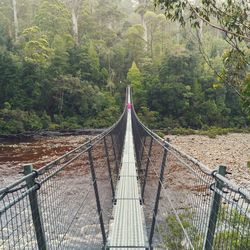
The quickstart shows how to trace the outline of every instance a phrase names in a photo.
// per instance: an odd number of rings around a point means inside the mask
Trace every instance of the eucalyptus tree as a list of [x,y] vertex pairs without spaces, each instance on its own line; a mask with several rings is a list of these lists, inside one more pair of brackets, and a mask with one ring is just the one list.
[[52,43],[56,35],[64,36],[70,34],[71,34],[72,26],[71,15],[67,8],[61,1],[57,0],[44,0],[38,8],[37,13],[36,11],[35,21],[36,25],[44,32],[46,33],[49,39],[49,42]]
[[164,28],[166,25],[166,20],[164,15],[162,14],[158,14],[152,11],[147,11],[145,14],[145,21],[147,29],[147,33],[148,39],[147,38],[148,44],[148,50],[152,59],[154,56],[154,49],[156,41],[157,35],[159,35],[160,32],[161,34],[161,45],[159,46],[163,47],[163,42],[164,44],[163,37],[163,36],[165,32]]
[[14,21],[15,38],[16,40],[18,39],[19,27],[17,15],[17,5],[16,0],[12,0],[13,15]]
[[[250,96],[244,95],[244,88],[238,87],[243,85],[249,73],[250,64],[249,63],[250,24],[250,20],[249,16],[250,10],[250,5],[249,1],[243,0],[204,0],[200,1],[184,0],[154,0],[155,4],[161,7],[164,11],[167,18],[173,21],[178,21],[183,27],[189,22],[193,27],[202,29],[202,25],[206,25],[220,32],[222,37],[230,44],[231,50],[227,52],[224,58],[224,65],[225,69],[223,73],[217,76],[226,84],[231,86],[234,90],[245,102],[250,103]],[[201,42],[201,32],[198,38],[200,44]]]
[[0,24],[6,35],[7,36],[10,38],[16,39],[18,35],[18,24],[17,13],[16,4],[15,0],[14,2],[8,0],[2,0],[0,3]]
[[127,48],[130,52],[132,56],[132,60],[136,62],[135,63],[139,64],[145,56],[144,57],[145,51],[144,49],[146,44],[144,38],[144,27],[139,24],[129,27],[128,29],[124,35],[124,37],[126,40],[126,44]]
[[71,13],[72,25],[72,29],[75,41],[75,42],[78,46],[79,42],[79,30],[78,25],[79,15],[82,9],[83,1],[84,0],[62,0],[69,8]]
[[144,39],[147,43],[147,37],[148,39],[147,32],[147,28],[145,20],[145,14],[148,8],[148,2],[150,1],[146,0],[138,0],[138,6],[136,10],[136,12],[140,15],[141,23],[142,27],[143,25],[144,31]]

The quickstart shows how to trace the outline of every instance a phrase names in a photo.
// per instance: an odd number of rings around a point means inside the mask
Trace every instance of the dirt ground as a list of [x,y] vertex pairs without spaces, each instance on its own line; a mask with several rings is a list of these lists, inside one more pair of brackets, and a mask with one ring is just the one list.
[[231,179],[238,184],[245,187],[250,191],[250,170],[247,166],[247,162],[250,161],[250,134],[236,134],[232,133],[227,135],[218,136],[214,139],[210,138],[206,136],[195,135],[181,136],[171,136],[169,135],[165,137],[170,139],[171,143],[176,146],[181,150],[195,158],[200,161],[206,165],[211,169],[216,169],[219,165],[223,165],[227,167],[228,172],[233,174],[226,176]]

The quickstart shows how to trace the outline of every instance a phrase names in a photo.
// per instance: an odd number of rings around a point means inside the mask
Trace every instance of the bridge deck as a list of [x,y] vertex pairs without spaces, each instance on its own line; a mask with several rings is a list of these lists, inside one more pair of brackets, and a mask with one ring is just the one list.
[[[128,110],[127,124],[124,147],[122,161],[122,165],[120,173],[120,179],[116,191],[116,199],[117,201],[113,211],[114,215],[114,219],[111,223],[110,227],[109,248],[114,249],[145,249],[147,245],[146,229],[144,216],[143,209],[140,203],[140,195],[136,167],[135,154],[132,131],[131,112],[130,107]],[[130,103],[130,97],[128,97],[128,103]]]

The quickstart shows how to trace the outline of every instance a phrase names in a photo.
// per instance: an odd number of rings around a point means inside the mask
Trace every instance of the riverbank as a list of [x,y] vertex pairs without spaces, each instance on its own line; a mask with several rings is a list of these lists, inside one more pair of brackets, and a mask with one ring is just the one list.
[[20,140],[24,140],[32,138],[34,139],[42,137],[49,137],[68,136],[87,135],[96,135],[101,133],[106,129],[66,129],[62,130],[46,130],[32,131],[22,132],[24,133],[1,135],[0,133],[0,142],[3,141]]
[[216,138],[209,138],[208,136],[196,135],[176,136],[178,135],[167,135],[166,137],[170,139],[172,144],[176,145],[180,149],[188,154],[192,156],[206,165],[211,169],[216,169],[220,165],[225,165],[230,173],[227,177],[235,182],[240,185],[245,187],[250,190],[250,169],[247,165],[250,160],[250,134],[246,133],[231,133],[233,134],[221,135],[217,135]]
[[33,138],[28,138],[20,140],[12,140],[4,141],[0,143],[0,187],[5,186],[10,183],[14,180],[18,179],[23,176],[22,171],[22,166],[28,163],[32,163],[36,169],[48,163],[57,158],[76,147],[84,143],[85,140],[92,136],[76,135],[67,136],[53,136]]
[[[209,138],[208,136],[196,135],[189,135],[185,136],[175,135],[167,135],[166,137],[170,138],[171,142],[183,151],[207,165],[209,168],[214,169],[221,164],[227,166],[228,170],[233,174],[226,176],[237,183],[250,189],[250,170],[247,166],[247,162],[250,161],[250,134],[240,133],[234,133],[230,134],[216,136],[216,138]],[[33,163],[35,168],[38,168],[53,160],[81,144],[91,135],[65,135],[61,134],[61,136],[45,136],[33,138],[28,138],[20,140],[14,140],[2,141],[0,144],[0,184],[5,184],[10,181],[21,177],[22,166],[26,163]]]

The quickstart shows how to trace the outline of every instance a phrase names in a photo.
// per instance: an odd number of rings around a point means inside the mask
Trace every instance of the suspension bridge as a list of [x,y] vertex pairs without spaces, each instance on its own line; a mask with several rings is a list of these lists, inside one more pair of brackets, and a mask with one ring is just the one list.
[[168,141],[164,140],[144,125],[137,116],[131,101],[130,89],[128,87],[124,111],[119,120],[112,126],[97,136],[84,142],[78,147],[39,169],[34,169],[31,163],[23,167],[23,177],[11,184],[0,190],[0,249],[36,249],[40,250],[61,249],[175,249],[203,249],[207,250],[218,249],[234,249],[245,250],[250,249],[250,195],[248,191],[228,180],[226,166],[219,166],[212,170],[200,162],[178,149]]

